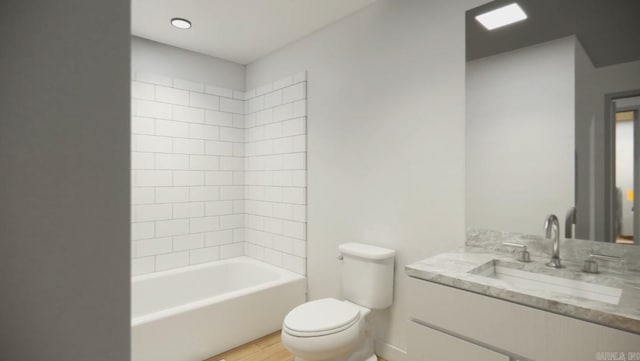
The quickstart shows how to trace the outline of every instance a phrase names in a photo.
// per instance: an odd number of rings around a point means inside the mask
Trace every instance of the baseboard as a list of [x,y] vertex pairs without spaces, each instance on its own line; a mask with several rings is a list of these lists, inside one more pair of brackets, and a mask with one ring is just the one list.
[[375,351],[377,355],[383,358],[388,361],[407,361],[407,355],[406,351],[399,348],[393,345],[381,341],[375,340]]

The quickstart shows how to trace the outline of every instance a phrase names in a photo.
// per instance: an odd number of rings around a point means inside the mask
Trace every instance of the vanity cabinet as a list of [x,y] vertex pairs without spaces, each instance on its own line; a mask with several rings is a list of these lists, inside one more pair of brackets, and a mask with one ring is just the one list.
[[408,327],[409,333],[409,344],[408,361],[460,361],[464,360],[475,361],[509,361],[509,357],[458,338],[438,331],[410,320]]
[[546,361],[554,360],[573,361],[603,360],[602,353],[623,353],[627,356],[640,357],[640,335],[630,333],[534,308],[415,278],[409,277],[410,296],[409,302],[409,341],[407,351],[409,361],[428,361],[499,360],[520,359]]

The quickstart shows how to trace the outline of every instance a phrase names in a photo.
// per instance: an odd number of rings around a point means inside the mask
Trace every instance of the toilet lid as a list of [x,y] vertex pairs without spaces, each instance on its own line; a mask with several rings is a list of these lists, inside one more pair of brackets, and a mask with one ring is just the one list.
[[288,330],[298,334],[309,334],[330,333],[333,331],[340,330],[350,326],[358,320],[360,316],[360,309],[356,306],[347,302],[340,301],[331,298],[327,298],[305,303],[292,310],[285,318],[284,325]]

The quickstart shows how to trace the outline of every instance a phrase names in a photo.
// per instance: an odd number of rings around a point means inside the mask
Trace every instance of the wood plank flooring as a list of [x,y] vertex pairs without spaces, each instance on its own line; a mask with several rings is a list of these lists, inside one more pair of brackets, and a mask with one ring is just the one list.
[[[207,359],[205,361],[286,361],[294,361],[294,357],[289,351],[285,349],[281,342],[280,335],[280,331],[278,331],[233,349]],[[378,361],[385,361],[383,358],[378,357]]]

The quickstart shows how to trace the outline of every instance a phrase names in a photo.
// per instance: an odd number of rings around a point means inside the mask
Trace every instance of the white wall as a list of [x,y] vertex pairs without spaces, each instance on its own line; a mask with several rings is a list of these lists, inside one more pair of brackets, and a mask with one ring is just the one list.
[[[465,239],[464,202],[464,66],[464,12],[483,1],[409,0],[380,0],[373,5],[247,66],[247,89],[278,79],[301,69],[308,70],[308,278],[310,299],[340,295],[338,245],[344,242],[359,241],[397,249],[395,301],[391,309],[378,312],[376,331],[379,344],[390,343],[402,349],[406,347],[406,321],[407,279],[402,266],[442,251],[462,245]],[[398,355],[392,354],[391,360],[398,360]]]
[[0,360],[88,360],[101,361],[128,360],[130,351],[129,217],[129,87],[130,1],[64,0],[52,1],[4,0],[0,2],[0,141],[0,290]]
[[138,37],[131,37],[131,60],[133,73],[137,72],[164,75],[169,77],[217,85],[224,88],[238,90],[244,90],[245,82],[245,67],[239,64],[161,43]]
[[548,214],[555,214],[562,219],[569,208],[574,205],[575,51],[575,37],[569,37],[477,60],[467,63],[467,127],[466,131],[467,177],[467,227],[492,229],[533,234],[543,234],[543,221]]

